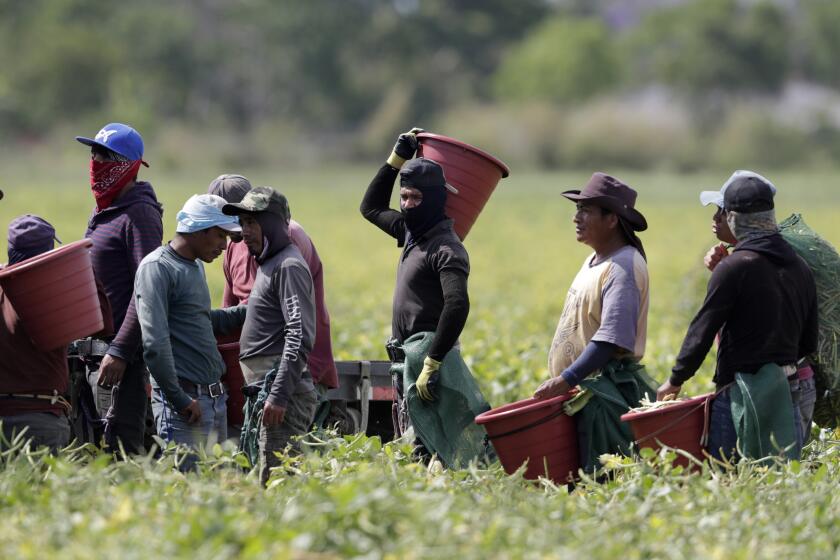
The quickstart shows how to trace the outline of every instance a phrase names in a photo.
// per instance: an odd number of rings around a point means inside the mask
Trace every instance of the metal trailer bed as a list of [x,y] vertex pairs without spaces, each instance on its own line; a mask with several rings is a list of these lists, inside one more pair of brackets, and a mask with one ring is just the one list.
[[391,362],[387,361],[335,361],[339,379],[339,387],[328,392],[327,397],[333,402],[338,401],[346,404],[347,415],[353,426],[352,432],[364,432],[370,435],[378,435],[385,441],[392,439],[394,434],[392,419],[392,404],[395,398],[394,390],[390,373]]

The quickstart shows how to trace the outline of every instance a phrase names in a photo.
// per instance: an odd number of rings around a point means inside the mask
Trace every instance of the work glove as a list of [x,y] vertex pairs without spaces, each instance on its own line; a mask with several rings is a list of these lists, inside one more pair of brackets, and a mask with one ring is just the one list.
[[408,132],[400,134],[394,147],[392,152],[387,160],[388,165],[396,169],[400,169],[406,161],[413,158],[417,150],[418,145],[418,141],[416,137],[417,133],[425,132],[424,129],[415,127]]
[[423,400],[432,401],[437,397],[434,394],[439,381],[440,375],[439,368],[442,363],[429,357],[424,358],[424,365],[420,375],[417,380],[416,385],[419,395]]

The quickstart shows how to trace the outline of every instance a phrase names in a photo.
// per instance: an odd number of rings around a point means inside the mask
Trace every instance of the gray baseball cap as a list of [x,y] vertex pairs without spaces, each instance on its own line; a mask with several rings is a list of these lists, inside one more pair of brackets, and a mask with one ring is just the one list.
[[703,206],[714,204],[720,208],[724,208],[724,194],[729,187],[735,182],[741,179],[754,178],[768,185],[773,194],[777,192],[775,186],[768,180],[757,173],[747,170],[736,170],[724,184],[719,191],[702,191],[700,194],[700,201]]

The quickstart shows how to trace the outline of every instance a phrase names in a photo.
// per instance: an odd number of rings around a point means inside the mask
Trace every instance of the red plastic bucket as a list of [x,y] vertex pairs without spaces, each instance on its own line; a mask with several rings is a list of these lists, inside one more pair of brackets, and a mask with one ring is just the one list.
[[104,326],[90,255],[91,240],[85,239],[68,244],[0,270],[0,283],[22,322],[24,328],[38,348],[47,351],[62,347],[76,339],[85,337],[100,331]]
[[242,389],[244,382],[244,377],[239,362],[240,347],[238,342],[218,344],[218,349],[226,365],[226,371],[221,380],[226,386],[228,392],[227,409],[228,424],[234,426],[241,426],[244,421],[244,417],[243,408],[245,403],[245,399]]
[[556,482],[565,484],[573,479],[580,466],[576,428],[574,419],[563,412],[562,405],[571,396],[562,395],[551,399],[526,399],[488,411],[476,417],[475,422],[484,427],[506,472],[511,474],[528,461],[524,478],[533,479],[544,476]]
[[458,189],[458,194],[448,193],[445,213],[454,220],[454,230],[462,240],[466,237],[494,190],[500,179],[509,176],[509,168],[500,160],[473,146],[445,136],[429,133],[421,133],[416,135],[419,143],[418,156],[434,160],[442,166],[448,183]]
[[[714,393],[709,393],[660,408],[647,411],[630,412],[622,415],[621,420],[628,423],[632,429],[637,447],[658,450],[662,445],[683,450],[700,460],[704,460],[704,435],[707,429],[708,419],[708,410]],[[689,466],[689,460],[684,457],[678,457],[674,464],[685,466]]]

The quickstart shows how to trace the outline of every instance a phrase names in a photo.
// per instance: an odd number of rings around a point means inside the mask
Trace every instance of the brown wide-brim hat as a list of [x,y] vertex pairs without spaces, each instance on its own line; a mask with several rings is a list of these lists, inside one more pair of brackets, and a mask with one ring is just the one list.
[[575,202],[588,202],[611,211],[620,217],[625,219],[630,226],[636,231],[644,231],[648,227],[645,217],[634,208],[637,196],[637,192],[619,180],[602,172],[595,172],[582,190],[569,190],[562,193],[564,197]]

